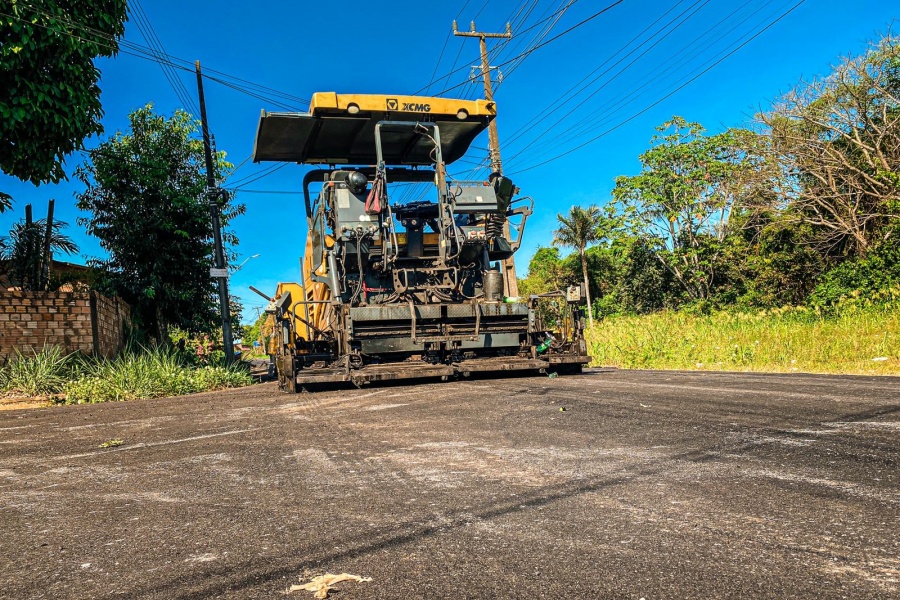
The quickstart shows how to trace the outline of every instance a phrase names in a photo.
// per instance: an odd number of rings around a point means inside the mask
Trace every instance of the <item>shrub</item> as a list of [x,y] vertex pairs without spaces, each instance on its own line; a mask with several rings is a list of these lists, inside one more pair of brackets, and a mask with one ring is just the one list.
[[185,369],[174,352],[164,349],[129,351],[112,360],[97,360],[88,364],[83,375],[66,387],[67,401],[76,403],[126,400],[140,398],[150,398],[189,393],[195,391],[185,373]]
[[60,392],[76,370],[77,362],[71,354],[66,355],[61,348],[56,346],[45,346],[40,351],[32,350],[32,354],[24,354],[16,350],[10,364],[3,369],[0,378],[0,384],[3,390],[15,392],[28,396],[42,396],[54,394]]
[[825,307],[837,305],[844,299],[858,297],[870,297],[900,284],[900,246],[891,238],[874,249],[862,258],[846,261],[829,271],[823,276],[811,295],[809,300],[812,304]]
[[82,376],[66,386],[66,403],[84,403],[165,397],[239,386],[249,385],[253,381],[246,369],[239,364],[230,367],[218,366],[207,366],[195,367],[187,363],[184,354],[167,348],[141,349],[124,353],[114,360],[98,360],[89,365]]
[[192,376],[195,384],[199,391],[203,391],[239,387],[249,385],[253,382],[247,369],[242,363],[236,363],[230,367],[222,366],[208,366],[198,368],[192,371]]

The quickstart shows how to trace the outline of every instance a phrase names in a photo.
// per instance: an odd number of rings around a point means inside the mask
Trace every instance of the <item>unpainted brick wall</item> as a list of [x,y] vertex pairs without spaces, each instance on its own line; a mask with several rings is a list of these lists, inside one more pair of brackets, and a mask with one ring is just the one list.
[[118,298],[111,299],[98,294],[86,292],[42,292],[0,291],[0,360],[5,360],[17,350],[24,352],[37,350],[47,345],[57,345],[70,352],[79,351],[89,354],[96,353],[106,356],[112,356],[123,347],[127,328],[130,321],[130,308]]
[[130,323],[130,307],[118,297],[110,298],[92,292],[93,308],[91,315],[93,328],[94,352],[108,358],[114,356],[123,349],[127,332],[127,328]]

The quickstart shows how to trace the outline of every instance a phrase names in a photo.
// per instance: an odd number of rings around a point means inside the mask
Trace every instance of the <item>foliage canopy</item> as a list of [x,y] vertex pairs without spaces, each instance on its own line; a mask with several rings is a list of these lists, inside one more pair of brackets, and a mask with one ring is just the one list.
[[[188,113],[179,110],[170,118],[156,114],[151,104],[130,113],[130,132],[118,133],[89,153],[89,159],[75,174],[87,187],[78,197],[78,206],[91,214],[80,221],[109,253],[108,261],[94,261],[109,274],[102,286],[127,300],[139,325],[165,339],[169,328],[175,326],[190,332],[211,332],[219,325],[214,283],[209,274],[213,261],[213,234],[207,197],[202,142],[196,136],[199,124]],[[220,197],[223,227],[245,209]],[[219,152],[216,177],[221,179],[232,167]],[[222,237],[226,245],[236,246],[238,241],[234,233],[226,229]]]
[[[574,207],[569,215],[560,215],[554,243],[577,249],[569,258],[539,250],[524,283],[528,290],[541,290],[556,281],[577,279],[576,264],[580,261],[586,286],[596,300],[593,310],[601,315],[643,313],[686,306],[702,314],[721,307],[839,306],[844,298],[881,297],[900,283],[900,253],[896,248],[900,229],[900,38],[888,36],[870,45],[861,55],[842,59],[825,78],[799,84],[759,117],[754,129],[731,129],[709,136],[701,125],[677,116],[660,125],[641,159],[641,172],[617,177],[612,199],[603,212],[595,207]],[[608,243],[588,248],[599,234],[588,225],[596,218]]]
[[[102,133],[99,72],[94,63],[97,57],[113,57],[118,51],[117,39],[123,35],[126,16],[126,0],[10,0],[0,10],[0,171],[33,183],[57,182],[66,177],[62,166],[65,156],[78,149],[87,136]],[[0,194],[0,211],[9,203],[8,195]]]

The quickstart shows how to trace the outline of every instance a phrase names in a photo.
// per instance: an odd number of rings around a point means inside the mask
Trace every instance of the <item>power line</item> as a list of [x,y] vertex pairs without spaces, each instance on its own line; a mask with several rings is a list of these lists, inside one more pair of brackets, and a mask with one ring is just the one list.
[[[505,63],[512,63],[508,71],[502,73],[500,65],[490,69],[496,68],[502,77],[498,77],[498,81],[495,89],[499,89],[503,79],[508,76],[521,65],[534,48],[553,28],[571,6],[579,0],[562,0],[560,7],[548,17],[544,18],[550,7],[545,10],[538,22],[516,34],[516,44],[512,37],[501,41],[490,50],[488,64],[495,62],[500,56],[509,51],[510,47],[517,48],[521,40],[525,39],[524,34],[550,20],[554,21],[548,25],[525,45],[527,49]],[[511,19],[507,19],[507,24],[521,17],[520,24],[524,24],[539,3],[539,0],[533,0],[533,2],[523,4]],[[474,70],[465,83],[471,84],[464,94],[465,98],[476,97],[479,89],[476,82]],[[471,67],[479,70],[478,77],[484,77],[483,67]],[[511,31],[514,26],[510,25]]]
[[[204,71],[217,74],[222,77],[224,77],[245,85],[256,89],[261,93],[266,94],[302,104],[309,104],[310,100],[268,87],[218,70],[204,67]],[[211,80],[218,81],[218,79],[207,77]]]
[[435,76],[440,65],[442,59],[450,38],[450,34],[447,34],[436,64],[431,77],[431,82],[426,87],[425,92],[427,95],[429,87],[433,84]]
[[[678,29],[705,6],[711,0],[698,0],[667,23],[649,38],[620,59],[606,70],[600,73],[562,104],[558,108],[570,101],[593,84],[635,52],[674,23],[673,27],[660,37],[629,63],[558,119],[511,157],[510,161],[519,156],[548,133],[552,131],[563,121],[570,116],[604,88],[615,80],[659,44]],[[679,22],[675,23],[691,10],[692,12]],[[534,123],[540,122],[535,118]]]
[[[507,19],[507,22],[512,22],[511,28],[515,33],[514,38],[505,41],[495,47],[496,55],[491,57],[491,63],[500,60],[503,55],[517,50],[525,39],[525,34],[551,19],[559,13],[559,9],[549,16],[546,16],[548,11],[552,9],[549,6],[534,24],[528,27],[523,29],[523,27],[530,17],[534,10],[539,5],[539,0],[534,0],[530,3],[523,3],[520,9],[512,19]],[[573,4],[579,0],[562,0],[563,3],[571,1]],[[527,6],[527,10],[523,15],[522,13]]]
[[219,83],[224,86],[244,94],[287,110],[301,112],[301,109],[295,105],[290,104],[271,98],[218,78],[208,76],[204,74],[203,77],[212,81]]
[[259,176],[265,175],[275,170],[279,163],[273,163],[253,173],[247,174],[233,181],[229,182],[229,187],[234,188]]
[[[163,46],[139,0],[133,0],[133,8],[132,13],[135,17],[134,22],[144,39],[157,56],[164,57],[170,62],[170,59]],[[180,102],[195,114],[199,114],[199,109],[175,70],[164,61],[160,60],[158,63],[164,75],[169,82]]]
[[573,4],[575,0],[566,0],[561,9],[557,12],[555,17],[549,25],[541,32],[533,38],[529,48],[517,62],[513,63],[507,71],[504,77],[509,77],[525,60],[537,46],[552,30]]
[[[462,44],[460,50],[450,72],[443,74],[436,79],[433,78],[429,84],[415,91],[412,95],[417,95],[425,91],[438,80],[445,80],[446,83],[451,76],[470,67],[466,66],[456,68],[462,49]],[[556,12],[548,17],[538,22],[523,30],[516,33],[517,36],[521,36],[550,19],[553,18]],[[492,52],[506,46],[511,41],[505,40],[497,45]],[[574,0],[573,4],[578,2],[580,0]],[[441,92],[435,95],[439,95],[445,92]],[[459,14],[456,19],[459,20]],[[510,60],[515,60],[516,57]],[[468,83],[468,80],[464,83]]]
[[[502,63],[498,69],[507,64],[512,65],[509,71],[504,75],[507,76],[520,66],[529,55],[539,47],[543,45],[542,42],[565,14],[578,0],[562,0],[557,9],[548,17],[544,18],[550,7],[545,10],[539,21],[517,35],[519,40],[524,40],[524,33],[547,22],[551,21],[527,43],[525,51]],[[487,65],[493,62],[493,58],[502,55],[511,40],[507,39],[493,49]],[[535,1],[529,5],[520,22],[524,24],[539,2]],[[554,38],[555,39],[576,28],[609,9],[610,6],[562,33]],[[471,171],[473,176],[486,169],[481,163],[476,163],[476,168]],[[485,77],[484,70],[494,68],[482,66],[479,70],[482,77]],[[526,5],[522,5],[514,19],[521,15]],[[472,85],[470,90],[476,87]],[[498,89],[501,82],[498,82]]]
[[241,189],[239,190],[232,190],[234,191],[238,191],[242,194],[262,194],[285,195],[303,195],[302,191],[274,190]]
[[[450,76],[455,73],[461,69],[456,69],[456,65],[457,65],[462,54],[463,49],[464,45],[460,45],[458,52],[451,67],[451,71],[447,73],[444,85],[445,87],[449,82]],[[419,94],[423,90],[419,90],[413,93],[415,95]],[[444,92],[440,92],[436,94],[438,96]],[[467,67],[463,66],[462,69],[464,69]],[[430,83],[428,87],[430,87]]]
[[[557,40],[585,24],[596,18],[615,7],[624,2],[626,0],[616,0],[616,1],[557,35],[496,66],[502,67],[512,63],[520,58],[526,57],[535,51]],[[464,83],[444,89],[438,95],[451,91],[466,84]]]
[[[531,39],[530,46],[536,44],[538,39],[543,38],[563,15],[567,8],[579,0],[562,0],[563,5],[547,18],[543,18],[546,14],[550,7],[545,10],[538,22],[524,30],[518,31],[519,27],[525,23],[539,4],[539,0],[535,0],[521,4],[519,9],[512,17],[507,19],[506,24],[515,23],[509,26],[511,30],[517,31],[515,38],[511,37],[502,40],[489,51],[488,65],[496,61],[505,53],[509,52],[511,48],[518,48],[520,42],[525,39],[524,34],[547,21],[553,19],[554,21],[543,32]],[[498,71],[498,79],[495,90],[499,88],[504,77],[508,76],[520,63],[514,63],[505,74],[499,67],[495,67]],[[469,78],[471,85],[466,95],[467,99],[470,93],[476,97],[478,88],[475,82],[474,71]],[[484,76],[483,67],[479,67],[479,78]]]
[[[447,46],[452,35],[449,31],[447,34],[437,62],[433,71],[429,84],[423,89],[427,95],[429,88],[436,82],[436,74]],[[454,19],[458,20],[471,0],[465,0],[464,4]],[[458,61],[461,51],[461,49],[457,56],[456,61]],[[455,68],[455,62],[451,69]],[[417,94],[423,90],[415,93]]]
[[659,99],[610,128],[596,136],[562,153],[541,162],[511,173],[516,174],[526,172],[564,157],[602,138],[658,105],[690,84],[744,47],[783,19],[803,4],[806,0],[801,0],[735,48],[689,79]]
[[552,109],[556,110],[570,101],[588,86],[586,86],[564,101],[562,100],[587,80],[604,66],[610,62],[610,60],[636,41],[680,4],[684,0],[680,0],[664,13],[603,62],[577,83],[552,101],[535,115],[528,120],[528,125],[520,128],[513,133],[508,139],[506,143],[508,145],[513,143],[523,135],[540,124],[539,117],[547,113]]
[[[455,68],[462,54],[463,47],[461,45],[457,54],[451,67],[451,72],[447,74],[445,82],[449,82],[449,76],[456,72]],[[468,4],[470,0],[466,0],[466,1],[459,13],[457,14],[457,20],[461,15],[465,8]],[[477,11],[479,15],[487,4],[488,0],[486,0],[481,10]],[[434,81],[432,81],[427,87],[429,88]],[[417,90],[416,94],[420,93]],[[449,33],[448,35],[448,41],[449,39]],[[443,84],[447,86],[447,83]]]
[[[611,119],[606,117],[620,111],[620,107],[627,105],[642,94],[642,90],[651,87],[656,82],[665,78],[668,73],[675,73],[685,64],[699,56],[712,47],[723,38],[733,39],[730,34],[752,17],[775,0],[768,0],[714,40],[702,48],[679,59],[680,55],[686,54],[687,50],[714,32],[724,23],[743,9],[749,1],[731,13],[679,51],[674,54],[657,68],[654,77],[648,79],[640,86],[631,90],[629,94],[619,98],[617,102],[605,107],[605,110],[588,120],[583,120],[556,135],[554,139],[561,140],[555,147],[565,144],[564,136],[569,140],[573,140]],[[742,34],[736,38],[736,44],[747,34]],[[774,14],[765,18],[771,18]]]
[[517,28],[523,25],[530,16],[534,9],[538,4],[540,0],[531,0],[528,2],[524,2],[519,6],[518,10],[511,14],[505,21],[507,23],[511,23],[511,28]]
[[269,167],[261,172],[255,173],[251,175],[232,183],[230,189],[237,192],[242,187],[268,176],[292,163],[283,162],[285,163],[277,163],[271,167]]
[[[598,128],[612,121],[612,116],[621,111],[621,108],[632,104],[636,98],[641,95],[640,90],[650,86],[659,76],[650,80],[627,96],[623,97],[617,102],[588,121],[581,120],[580,130],[569,136],[569,140],[576,140],[579,135]],[[712,63],[707,68],[694,71],[695,76],[673,89],[662,98],[629,118],[592,139],[562,154],[565,154],[582,147],[598,138],[606,135],[637,116],[645,112],[665,99],[669,97],[699,77],[745,45],[763,31],[760,31],[733,50]],[[564,142],[560,142],[556,147],[560,146]],[[565,131],[572,131],[571,127]],[[553,157],[552,161],[559,157]]]
[[252,158],[252,154],[245,157],[241,162],[234,167],[228,177],[233,177],[236,172],[240,169]]
[[[623,96],[611,105],[606,105],[603,111],[588,119],[583,119],[563,131],[556,134],[553,139],[545,143],[545,148],[550,148],[550,144],[555,140],[559,140],[555,147],[559,147],[567,141],[571,141],[603,124],[611,120],[605,116],[618,113],[618,107],[628,105],[641,95],[641,91],[652,86],[655,82],[664,78],[670,73],[676,73],[682,65],[711,48],[721,39],[727,36],[754,15],[770,4],[774,0],[769,0],[750,14],[729,30],[724,32],[714,41],[698,51],[679,60],[679,56],[686,54],[687,50],[708,36],[748,5],[751,0],[749,0],[711,27],[702,35],[696,38],[657,67],[654,76],[644,81],[643,85],[631,90],[629,94]],[[524,148],[515,154],[519,156],[523,153]],[[735,41],[741,41],[739,36]],[[621,74],[621,70],[614,78]]]
[[490,0],[485,0],[484,4],[482,6],[473,18],[473,20],[477,20],[477,19],[488,5],[488,4]]
[[[193,62],[167,54],[161,56],[152,48],[123,39],[118,40],[113,36],[83,24],[67,20],[65,24],[83,33],[99,37],[102,41],[86,38],[69,31],[60,31],[41,23],[33,23],[21,16],[0,11],[0,15],[88,43],[95,44],[113,51],[143,59],[164,64],[173,68],[193,73]],[[289,110],[299,110],[296,106],[288,103],[293,101],[308,105],[309,100],[295,96],[213,69],[207,69],[208,72],[216,73],[220,77],[213,77],[204,73],[204,77],[246,94]],[[44,12],[32,6],[28,6],[36,13],[57,21],[61,20],[59,16]],[[287,99],[289,102],[277,100],[269,95]]]

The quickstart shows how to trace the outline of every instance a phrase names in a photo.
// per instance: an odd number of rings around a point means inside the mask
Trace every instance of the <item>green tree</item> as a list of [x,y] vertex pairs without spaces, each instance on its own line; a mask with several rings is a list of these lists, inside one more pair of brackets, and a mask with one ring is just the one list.
[[569,277],[559,253],[559,249],[555,247],[539,247],[529,263],[527,277],[519,282],[521,295],[526,296],[559,290],[569,283]]
[[665,268],[656,257],[666,249],[654,245],[653,240],[632,237],[622,242],[622,274],[617,290],[620,299],[622,312],[643,314],[676,307],[681,303],[682,289],[674,283],[674,278],[669,270]]
[[[9,0],[0,7],[0,171],[33,183],[56,182],[66,177],[62,166],[65,156],[78,149],[87,136],[102,133],[99,72],[93,63],[96,58],[114,56],[118,50],[117,39],[123,35],[126,16],[126,0]],[[0,194],[0,211],[9,205],[9,195]]]
[[[807,223],[798,223],[785,215],[783,211],[772,209],[763,211],[742,208],[735,212],[735,234],[729,237],[727,249],[722,256],[722,261],[731,265],[733,269],[742,272],[736,303],[750,307],[766,307],[804,304],[826,266],[826,258],[808,242],[814,237],[813,228]],[[719,305],[726,302],[721,288],[717,292]]]
[[593,326],[593,310],[591,304],[588,273],[588,263],[586,252],[588,245],[602,239],[600,228],[603,216],[599,207],[592,205],[586,208],[572,206],[568,215],[558,214],[559,228],[553,232],[553,245],[574,248],[578,253],[582,268],[583,282],[587,299],[589,322]]
[[702,300],[710,297],[718,246],[729,233],[729,220],[736,201],[756,180],[754,176],[761,160],[751,150],[757,138],[747,130],[730,130],[714,136],[705,136],[701,125],[676,116],[657,128],[660,133],[652,138],[650,149],[641,155],[642,171],[639,175],[618,177],[613,193],[633,235],[660,242],[663,251],[656,253],[657,258],[693,299]]
[[900,37],[885,37],[859,56],[843,59],[828,77],[799,85],[780,99],[768,113],[759,116],[772,140],[769,156],[776,165],[777,178],[771,187],[779,192],[778,202],[791,208],[784,214],[795,223],[804,223],[814,228],[812,241],[823,254],[840,254],[851,258],[862,255],[894,231],[894,224],[900,215]]
[[269,314],[262,312],[257,319],[252,325],[243,325],[243,343],[251,345],[255,342],[259,342],[261,349],[265,347],[265,340],[262,332],[263,326]]
[[[178,327],[189,332],[212,332],[219,324],[215,287],[208,271],[213,264],[213,235],[207,198],[202,143],[196,136],[199,125],[188,113],[179,110],[169,118],[156,114],[150,104],[129,114],[130,130],[104,142],[89,153],[89,159],[75,174],[87,189],[78,196],[78,206],[91,214],[80,221],[110,255],[106,262],[95,261],[109,274],[103,287],[130,302],[138,324],[165,341],[169,327]],[[227,197],[222,201],[223,227],[244,211],[244,206],[232,204]],[[218,153],[217,177],[222,179],[233,166],[224,161],[224,153]],[[234,234],[226,229],[222,239],[233,248],[239,242]]]

